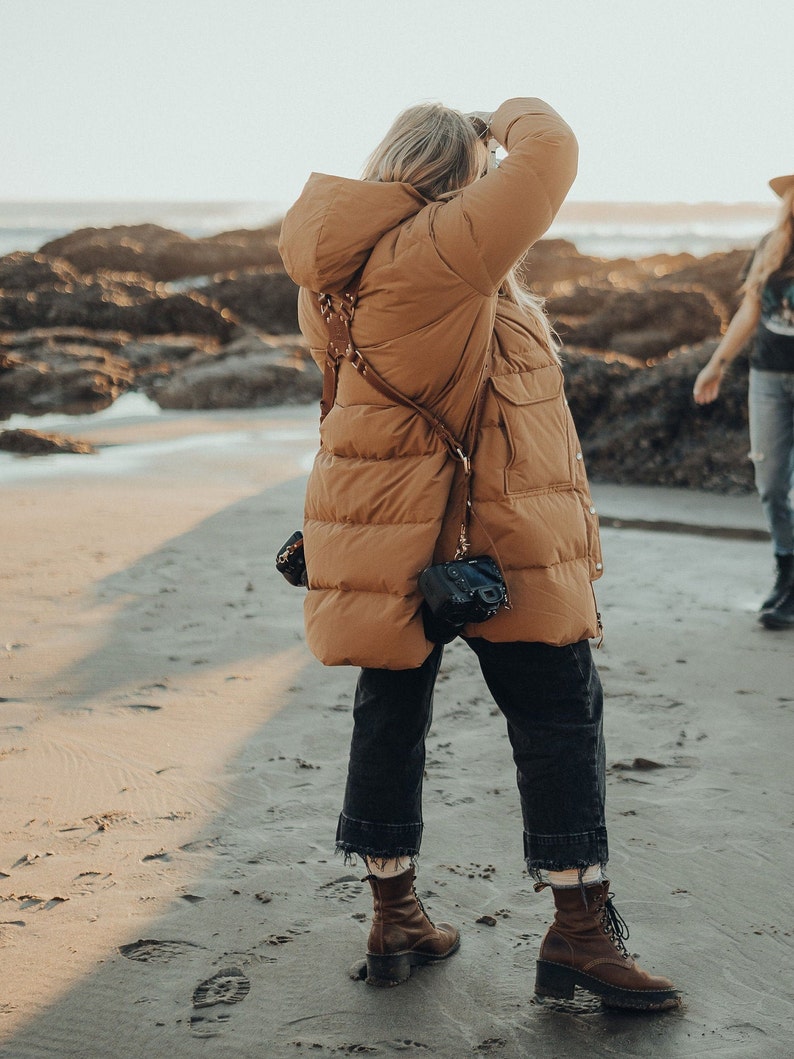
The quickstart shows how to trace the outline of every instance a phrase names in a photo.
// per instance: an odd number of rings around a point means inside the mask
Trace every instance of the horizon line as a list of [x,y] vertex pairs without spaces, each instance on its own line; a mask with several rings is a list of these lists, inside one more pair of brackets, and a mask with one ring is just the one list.
[[[181,198],[128,197],[122,198],[100,196],[92,198],[0,198],[0,205],[118,205],[141,204],[199,206],[261,205],[288,208],[289,204],[272,199],[224,198]],[[608,205],[696,206],[733,206],[774,207],[780,203],[778,199],[764,200],[739,199],[735,200],[703,199],[686,200],[682,199],[642,199],[638,198],[602,199],[582,199],[571,197],[564,200],[561,209],[568,205]]]

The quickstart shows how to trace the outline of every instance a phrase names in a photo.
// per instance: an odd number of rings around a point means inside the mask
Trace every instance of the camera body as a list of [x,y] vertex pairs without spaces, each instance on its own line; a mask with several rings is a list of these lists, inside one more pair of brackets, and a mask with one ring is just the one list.
[[461,627],[468,623],[482,623],[492,618],[507,601],[506,587],[498,566],[489,555],[464,558],[434,565],[427,568],[419,575],[418,584],[434,620],[450,626]]
[[[438,643],[448,643],[457,636],[465,624],[486,622],[508,601],[506,587],[498,566],[489,555],[464,558],[430,566],[419,575],[418,586],[425,599],[422,614],[427,638]],[[277,570],[294,587],[308,587],[303,535],[301,531],[295,531],[277,552],[275,564]]]
[[291,585],[298,587],[307,587],[307,575],[302,531],[295,531],[279,550],[276,557],[275,565],[277,569]]

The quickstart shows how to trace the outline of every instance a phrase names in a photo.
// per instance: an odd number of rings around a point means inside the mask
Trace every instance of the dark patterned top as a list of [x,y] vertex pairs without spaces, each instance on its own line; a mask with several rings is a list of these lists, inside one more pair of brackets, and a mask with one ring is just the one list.
[[[751,366],[760,371],[794,372],[794,250],[789,255],[778,270],[771,274],[761,292],[761,316],[756,333],[754,347],[750,360]],[[758,248],[763,245],[763,239]]]

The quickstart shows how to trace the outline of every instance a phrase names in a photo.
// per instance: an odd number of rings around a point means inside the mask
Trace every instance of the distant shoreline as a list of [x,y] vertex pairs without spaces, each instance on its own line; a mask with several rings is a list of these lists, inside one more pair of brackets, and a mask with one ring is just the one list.
[[[590,202],[567,200],[546,237],[573,241],[580,253],[605,258],[650,256],[662,253],[690,253],[697,257],[738,248],[751,248],[775,221],[775,203]],[[279,221],[288,205],[271,201],[62,201],[0,201],[0,257],[18,250],[34,252],[47,242],[84,227],[104,228],[115,225],[156,224],[197,238],[238,229],[257,229]]]

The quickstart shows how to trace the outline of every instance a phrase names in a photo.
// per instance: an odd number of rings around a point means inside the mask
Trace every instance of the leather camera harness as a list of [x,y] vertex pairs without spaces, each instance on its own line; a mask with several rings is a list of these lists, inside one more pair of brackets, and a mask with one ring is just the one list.
[[324,420],[335,402],[340,364],[343,358],[377,391],[388,398],[413,410],[427,422],[446,447],[450,455],[462,465],[464,475],[465,501],[455,559],[462,559],[469,551],[468,528],[472,510],[472,460],[487,392],[487,382],[490,375],[490,350],[486,354],[471,429],[472,444],[469,453],[464,444],[440,418],[393,387],[377,373],[356,347],[352,339],[351,326],[357,301],[361,275],[361,270],[339,296],[339,307],[335,309],[333,295],[326,293],[319,293],[320,312],[328,328],[329,336],[324,365],[323,391],[320,403],[320,423]]

